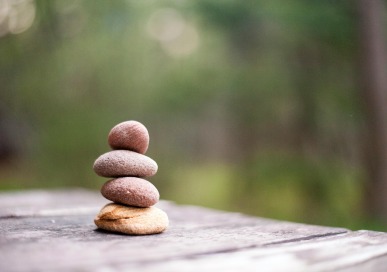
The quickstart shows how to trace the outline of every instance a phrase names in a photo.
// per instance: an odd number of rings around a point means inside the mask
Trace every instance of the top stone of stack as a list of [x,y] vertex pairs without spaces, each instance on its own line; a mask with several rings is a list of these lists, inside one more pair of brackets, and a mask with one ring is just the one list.
[[118,124],[112,128],[108,136],[108,143],[112,149],[123,149],[133,151],[141,154],[145,154],[148,148],[149,144],[149,133],[144,125],[136,121],[126,121]]

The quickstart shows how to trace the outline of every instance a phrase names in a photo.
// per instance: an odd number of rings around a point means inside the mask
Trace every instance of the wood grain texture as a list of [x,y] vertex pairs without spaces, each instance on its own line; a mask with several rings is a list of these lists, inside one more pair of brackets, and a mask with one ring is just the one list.
[[382,267],[387,267],[387,234],[378,232],[364,231],[353,232],[345,229],[309,225],[252,217],[236,213],[223,212],[194,206],[181,206],[165,201],[158,202],[157,206],[166,211],[170,219],[170,227],[162,234],[146,236],[130,236],[110,233],[97,230],[93,222],[95,216],[103,205],[108,202],[97,193],[82,190],[70,191],[38,191],[0,194],[0,271],[195,271],[341,271],[377,271]]

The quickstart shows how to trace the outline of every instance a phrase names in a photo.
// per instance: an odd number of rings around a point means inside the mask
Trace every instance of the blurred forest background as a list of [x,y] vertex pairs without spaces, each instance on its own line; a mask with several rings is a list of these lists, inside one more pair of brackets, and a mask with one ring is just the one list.
[[387,230],[387,98],[384,57],[385,9],[383,1],[309,0],[277,1],[137,0],[0,0],[0,190],[15,190],[37,188],[83,187],[98,190],[106,179],[97,176],[92,169],[93,161],[108,149],[107,134],[114,125],[125,120],[138,120],[148,128],[151,141],[147,154],[159,164],[159,172],[149,179],[159,189],[162,199],[267,217],[316,224],[368,229]]

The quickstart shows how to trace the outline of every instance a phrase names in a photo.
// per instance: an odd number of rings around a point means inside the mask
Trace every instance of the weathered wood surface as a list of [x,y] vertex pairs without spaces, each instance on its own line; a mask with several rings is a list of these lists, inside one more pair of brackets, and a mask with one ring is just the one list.
[[362,231],[350,231],[345,229],[307,225],[253,217],[240,214],[223,212],[192,206],[181,206],[161,200],[158,206],[167,212],[170,218],[170,228],[163,234],[147,236],[131,236],[109,233],[97,230],[93,222],[93,218],[107,201],[97,193],[83,190],[71,191],[37,191],[0,194],[0,271],[199,271],[387,271],[387,234],[382,232]]

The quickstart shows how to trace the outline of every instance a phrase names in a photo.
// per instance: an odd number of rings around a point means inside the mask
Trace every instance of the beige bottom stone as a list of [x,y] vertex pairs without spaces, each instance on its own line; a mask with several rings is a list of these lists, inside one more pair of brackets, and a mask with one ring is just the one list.
[[168,226],[169,222],[167,214],[163,211],[155,207],[141,208],[121,205],[113,203],[110,203],[103,207],[93,222],[100,228],[109,231],[117,232],[134,235],[140,235],[155,234],[163,232]]

